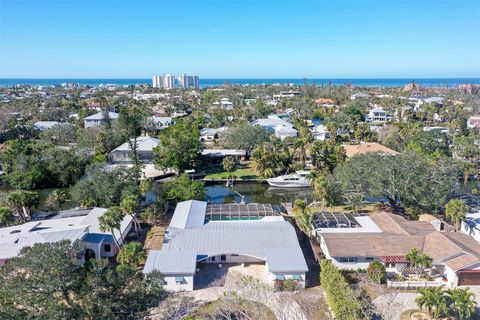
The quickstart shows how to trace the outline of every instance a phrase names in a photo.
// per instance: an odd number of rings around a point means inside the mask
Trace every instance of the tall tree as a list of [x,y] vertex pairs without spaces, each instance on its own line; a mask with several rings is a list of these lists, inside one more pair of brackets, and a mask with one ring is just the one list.
[[198,128],[189,126],[185,123],[181,122],[162,130],[159,135],[160,143],[154,150],[154,161],[157,166],[161,168],[171,168],[176,170],[181,173],[188,169],[192,168],[199,156],[201,151],[200,138],[200,134]]
[[140,264],[145,262],[146,258],[145,252],[141,243],[137,242],[130,242],[125,244],[122,248],[117,256],[117,260],[121,265],[125,265],[133,268],[137,268]]
[[104,232],[110,232],[112,235],[118,247],[120,246],[119,239],[115,235],[115,230],[119,230],[118,231],[121,238],[121,224],[125,215],[120,207],[115,206],[108,209],[103,215],[98,218],[100,225],[100,230]]
[[454,224],[454,231],[458,231],[460,222],[465,219],[465,217],[468,212],[468,207],[464,201],[459,199],[452,199],[446,204],[445,211],[445,215],[451,219],[451,220]]
[[136,197],[132,195],[132,196],[125,197],[121,202],[120,207],[124,214],[132,217],[132,219],[134,226],[135,232],[138,239],[141,231],[141,227],[136,214],[137,211],[139,206],[138,201]]
[[36,205],[38,205],[39,200],[38,193],[31,191],[17,190],[10,192],[7,196],[7,202],[15,211],[20,218],[25,222],[31,220],[31,208]]
[[474,295],[468,288],[455,288],[447,290],[448,300],[451,308],[455,314],[455,318],[458,320],[471,319],[475,312],[476,307],[477,303]]

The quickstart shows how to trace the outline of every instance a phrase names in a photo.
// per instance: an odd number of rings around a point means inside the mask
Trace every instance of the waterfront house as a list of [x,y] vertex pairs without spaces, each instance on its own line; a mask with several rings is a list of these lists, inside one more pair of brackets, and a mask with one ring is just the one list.
[[356,155],[368,153],[372,152],[377,153],[395,155],[399,154],[398,153],[398,152],[373,141],[372,143],[362,143],[355,145],[343,145],[347,157],[352,157]]
[[267,131],[272,133],[276,136],[283,140],[287,137],[297,137],[298,132],[293,126],[290,122],[279,118],[274,116],[263,119],[257,119],[250,124],[260,126]]
[[406,276],[419,273],[407,261],[405,256],[412,248],[416,248],[427,255],[432,259],[432,266],[429,270],[432,285],[445,285],[451,287],[466,285],[480,285],[480,244],[474,238],[459,232],[440,231],[437,221],[409,221],[400,216],[384,212],[380,212],[369,215],[360,215],[340,213],[328,213],[324,212],[315,214],[314,223],[315,235],[326,258],[339,268],[356,270],[367,268],[371,261],[377,260],[384,264],[389,275],[398,274]]
[[[136,138],[137,148],[137,154],[140,162],[145,163],[153,163],[153,149],[158,146],[160,140],[149,136],[141,136]],[[132,154],[132,150],[129,142],[125,142],[110,152],[108,157],[111,164],[127,164],[133,162]],[[130,141],[133,142],[133,139]]]
[[292,279],[300,286],[305,286],[305,274],[308,269],[293,226],[283,218],[282,214],[286,213],[282,206],[255,204],[215,204],[209,205],[201,201],[191,200],[178,203],[169,226],[166,231],[162,250],[150,250],[143,272],[147,275],[154,270],[160,271],[164,275],[165,283],[164,289],[171,291],[194,291],[196,280],[203,277],[200,266],[211,265],[233,265],[258,264],[262,269],[262,276],[272,285],[277,281]]

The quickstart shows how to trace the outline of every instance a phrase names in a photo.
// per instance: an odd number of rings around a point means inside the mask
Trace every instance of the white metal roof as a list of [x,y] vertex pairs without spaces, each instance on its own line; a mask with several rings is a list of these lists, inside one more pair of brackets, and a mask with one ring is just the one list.
[[[95,121],[102,120],[104,119],[103,114],[103,112],[99,112],[97,113],[92,115],[84,118],[84,120],[90,121],[89,120]],[[109,118],[112,119],[117,119],[119,116],[119,114],[114,112],[108,112]]]
[[[137,142],[137,151],[153,151],[154,148],[157,147],[160,141],[159,139],[148,136],[141,136],[136,138]],[[130,142],[126,142],[114,149],[112,152],[119,151],[131,151],[131,149],[129,143]]]
[[197,254],[193,251],[185,250],[181,251],[161,250],[151,250],[148,255],[143,271],[143,273],[149,273],[155,270],[159,271],[163,274],[194,274],[196,266],[196,260]]
[[[104,214],[108,210],[103,208],[93,208],[85,215],[75,216],[63,218],[53,218],[42,220],[32,221],[19,225],[10,227],[0,228],[0,259],[6,259],[16,256],[23,247],[31,246],[37,243],[46,243],[57,242],[63,240],[70,240],[72,243],[81,238],[87,233],[102,233],[109,234],[109,232],[101,232],[98,218]],[[120,228],[123,234],[127,230],[132,221],[132,217],[127,215],[122,222]],[[114,230],[115,238],[120,239],[120,234],[118,230]]]
[[301,249],[299,250],[296,248],[266,248],[265,252],[267,260],[267,267],[270,272],[304,272],[308,271],[308,268],[302,253]]
[[206,203],[201,201],[193,200],[189,200],[178,203],[171,221],[170,223],[170,227],[175,228],[184,229],[188,229],[197,227],[203,225],[205,221]]

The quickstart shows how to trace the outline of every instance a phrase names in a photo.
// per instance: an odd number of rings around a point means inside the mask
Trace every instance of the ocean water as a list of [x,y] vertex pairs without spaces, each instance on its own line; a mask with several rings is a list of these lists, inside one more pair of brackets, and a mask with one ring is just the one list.
[[[395,78],[347,79],[329,79],[325,78],[313,79],[294,79],[288,78],[266,79],[204,79],[200,78],[200,88],[219,86],[226,84],[239,85],[284,84],[290,84],[303,85],[304,83],[313,84],[318,86],[331,84],[334,85],[343,85],[347,84],[356,86],[375,87],[400,87],[413,81],[416,83],[426,87],[454,87],[463,84],[480,84],[480,78]],[[69,82],[95,86],[103,84],[129,85],[140,84],[151,84],[151,79],[67,79],[24,79],[0,78],[0,86],[2,87],[23,84],[38,86],[45,86],[58,85]]]

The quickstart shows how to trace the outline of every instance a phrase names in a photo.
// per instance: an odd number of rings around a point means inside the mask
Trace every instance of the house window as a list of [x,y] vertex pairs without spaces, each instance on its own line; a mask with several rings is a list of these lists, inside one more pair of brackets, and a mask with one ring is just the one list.
[[357,258],[355,257],[340,257],[340,259],[339,259],[341,263],[355,263],[357,262]]
[[285,276],[283,275],[277,275],[276,278],[277,280],[281,280],[281,281],[285,280]]
[[231,254],[232,257],[238,257],[240,255],[236,254]]
[[111,252],[111,245],[109,244],[105,244],[104,247],[104,251],[107,253]]
[[299,275],[292,275],[292,279],[297,281],[301,280],[301,276]]
[[221,255],[220,258],[220,260],[224,262],[225,260],[226,262],[226,255]]
[[175,277],[175,280],[176,284],[184,284],[186,282],[184,277]]
[[366,262],[370,262],[374,260],[374,258],[372,257],[367,257],[365,258]]
[[215,256],[214,256],[210,258],[211,261],[215,261]]

